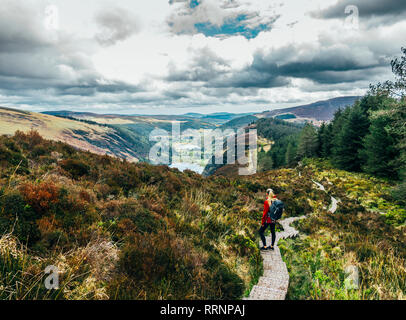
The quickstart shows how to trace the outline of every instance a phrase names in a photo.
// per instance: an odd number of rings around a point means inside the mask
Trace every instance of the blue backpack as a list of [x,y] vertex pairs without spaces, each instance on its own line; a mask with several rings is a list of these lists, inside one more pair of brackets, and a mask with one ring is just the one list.
[[269,207],[268,216],[273,220],[279,220],[282,216],[284,208],[284,203],[280,200],[275,200],[272,204],[270,208]]

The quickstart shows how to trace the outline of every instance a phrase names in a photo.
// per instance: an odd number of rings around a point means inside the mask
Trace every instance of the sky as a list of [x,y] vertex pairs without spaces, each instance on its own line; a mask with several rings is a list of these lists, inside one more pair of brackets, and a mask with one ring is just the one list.
[[406,0],[147,0],[0,0],[0,106],[4,106],[33,111],[66,110],[106,113],[137,114],[183,114],[189,112],[256,112],[299,105],[341,96],[362,95],[367,91],[369,84],[391,79],[390,60],[400,54],[400,48],[406,45]]

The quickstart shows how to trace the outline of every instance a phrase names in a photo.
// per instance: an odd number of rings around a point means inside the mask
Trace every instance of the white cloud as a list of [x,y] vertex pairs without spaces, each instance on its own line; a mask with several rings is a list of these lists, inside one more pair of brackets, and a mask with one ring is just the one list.
[[[279,0],[275,1],[253,0],[216,1],[204,0],[195,8],[190,8],[189,2],[162,0],[143,1],[123,0],[118,3],[108,0],[53,0],[52,4],[59,9],[59,28],[45,28],[45,7],[51,3],[45,0],[3,0],[0,10],[0,104],[12,106],[22,106],[36,110],[65,108],[137,113],[147,111],[151,112],[180,113],[197,109],[204,112],[223,110],[234,111],[261,110],[324,99],[342,95],[357,95],[366,91],[369,83],[390,78],[389,58],[400,53],[406,28],[405,18],[390,22],[373,23],[378,18],[374,16],[362,18],[359,30],[348,30],[344,28],[345,15],[337,13],[333,19],[319,19],[310,13],[321,12],[335,4],[337,0]],[[238,33],[212,37],[197,32],[195,23],[208,23],[220,27],[227,21],[241,15],[245,16],[244,27],[253,29],[264,23],[271,27],[250,38]]]
[[123,41],[134,35],[138,30],[138,24],[135,16],[122,8],[116,7],[106,8],[105,10],[98,12],[95,18],[96,23],[101,30],[95,35],[96,40],[103,46],[110,46],[115,45],[118,41]]

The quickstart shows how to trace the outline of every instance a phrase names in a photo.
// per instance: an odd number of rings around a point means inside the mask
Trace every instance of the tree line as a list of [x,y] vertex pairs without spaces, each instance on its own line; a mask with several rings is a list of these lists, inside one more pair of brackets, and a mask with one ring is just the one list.
[[323,123],[318,130],[310,124],[306,124],[299,137],[296,160],[312,157],[320,157],[330,159],[333,165],[338,168],[349,171],[364,172],[380,177],[396,180],[402,180],[406,173],[406,141],[406,130],[405,126],[406,120],[406,83],[405,79],[406,71],[406,48],[402,49],[403,55],[402,59],[394,59],[391,64],[397,82],[388,81],[382,84],[371,85],[369,92],[352,106],[343,110],[339,109],[330,123]]
[[[354,104],[344,109],[339,109],[331,122],[322,124],[319,129],[310,123],[306,123],[302,129],[292,124],[273,123],[278,120],[273,119],[271,124],[268,119],[258,123],[258,133],[275,141],[272,149],[267,154],[260,149],[259,156],[259,165],[262,170],[268,170],[286,166],[295,166],[301,159],[318,157],[329,159],[335,168],[356,172],[363,172],[391,180],[404,181],[406,174],[406,48],[402,48],[402,56],[391,61],[391,65],[395,80],[371,85],[369,92]],[[403,195],[406,199],[406,183],[404,182],[399,185]],[[266,130],[260,126],[265,124]]]

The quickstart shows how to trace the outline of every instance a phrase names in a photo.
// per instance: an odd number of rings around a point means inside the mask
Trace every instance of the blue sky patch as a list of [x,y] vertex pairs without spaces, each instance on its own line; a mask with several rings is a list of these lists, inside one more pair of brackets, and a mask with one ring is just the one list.
[[248,19],[247,15],[242,14],[233,19],[228,19],[223,25],[219,27],[214,25],[209,22],[195,24],[195,27],[198,32],[202,33],[206,36],[212,37],[226,35],[241,35],[249,39],[256,38],[261,31],[269,30],[270,26],[265,24],[262,24],[254,28],[248,28],[245,23]]
[[194,8],[198,6],[200,3],[200,1],[198,0],[191,0],[190,3],[190,8]]

